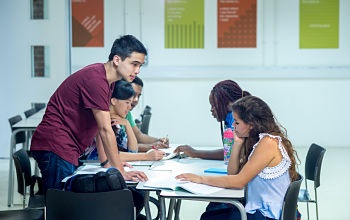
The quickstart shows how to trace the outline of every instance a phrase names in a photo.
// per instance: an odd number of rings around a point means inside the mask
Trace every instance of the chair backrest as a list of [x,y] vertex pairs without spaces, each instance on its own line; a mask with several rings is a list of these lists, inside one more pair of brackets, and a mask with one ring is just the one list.
[[86,220],[105,219],[103,220],[118,219],[129,220],[135,219],[135,212],[132,194],[130,190],[126,189],[114,191],[91,193],[78,193],[52,189],[48,189],[46,196],[46,220],[73,220],[82,219]]
[[[15,137],[16,144],[20,143],[24,143],[26,140],[26,135],[24,131],[20,131],[22,132],[18,132]],[[21,115],[17,115],[15,116],[14,116],[8,119],[11,129],[12,132],[14,130],[13,125],[22,120],[22,119]]]
[[290,183],[290,184],[285,195],[283,204],[282,209],[282,213],[281,220],[295,220],[296,218],[297,208],[298,196],[302,181],[303,181],[303,175],[302,177],[299,173],[299,179]]
[[151,112],[151,107],[147,105],[146,105],[143,111],[143,114],[147,114]]
[[24,113],[26,118],[30,117],[31,116],[37,112],[38,111],[34,108],[33,108],[26,110]]
[[39,111],[44,108],[46,107],[46,103],[34,103],[33,102],[32,107],[38,111]]
[[44,215],[45,210],[43,206],[42,208],[27,208],[23,209],[7,210],[1,210],[0,213],[0,219],[3,220],[45,220],[45,213]]
[[145,134],[148,134],[149,130],[150,121],[152,114],[150,113],[148,114],[144,114],[142,120],[140,127],[140,131]]
[[311,180],[314,181],[314,187],[316,188],[320,186],[320,179],[321,167],[324,155],[326,151],[326,149],[314,143],[310,145],[310,147],[307,154],[305,162],[305,179]]
[[147,105],[146,105],[144,109],[141,113],[140,115],[141,119],[141,122],[143,120],[143,116],[146,115],[151,114],[151,107]]
[[32,178],[31,171],[31,165],[30,160],[26,151],[23,148],[13,153],[13,158],[17,175],[18,193],[24,195],[26,186],[30,186],[32,181],[31,176]]

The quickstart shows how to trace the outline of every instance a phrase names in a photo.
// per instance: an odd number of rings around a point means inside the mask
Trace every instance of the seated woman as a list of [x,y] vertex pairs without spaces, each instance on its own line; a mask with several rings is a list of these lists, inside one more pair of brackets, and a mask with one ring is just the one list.
[[[135,135],[131,126],[129,122],[126,118],[126,116],[131,109],[131,104],[134,95],[134,91],[130,83],[124,80],[120,80],[115,83],[115,87],[113,92],[110,105],[110,112],[112,127],[115,134],[118,148],[121,160],[125,162],[132,161],[136,161],[147,160],[154,161],[162,159],[164,155],[164,151],[152,149],[146,152],[138,153],[138,144]],[[107,158],[103,150],[103,147],[95,148],[96,144],[103,144],[98,140],[91,145],[92,147],[88,149],[89,153],[88,160],[93,160],[98,158],[101,161],[106,161]]]
[[[298,179],[298,174],[296,170],[296,161],[297,155],[291,143],[287,138],[285,130],[279,125],[270,109],[266,103],[260,99],[254,96],[247,96],[236,101],[232,106],[234,122],[233,124],[235,133],[234,138],[234,143],[228,165],[228,175],[222,176],[202,176],[188,173],[180,174],[176,178],[184,180],[226,188],[241,188],[246,187],[247,195],[245,209],[247,214],[248,220],[263,219],[280,219],[283,201],[286,191],[291,181]],[[218,205],[216,210],[214,206],[206,208],[208,209],[202,214],[201,219],[241,219],[238,209],[227,204],[226,206]]]
[[220,129],[223,146],[223,148],[212,150],[202,150],[196,149],[188,145],[179,146],[173,151],[176,153],[184,152],[188,156],[197,158],[206,159],[224,160],[226,165],[230,156],[231,150],[233,143],[233,128],[232,126],[233,122],[231,106],[235,101],[243,97],[250,95],[249,91],[244,91],[235,81],[229,80],[224,80],[217,83],[212,89],[209,95],[209,102],[211,106],[210,110],[213,116],[220,124]]

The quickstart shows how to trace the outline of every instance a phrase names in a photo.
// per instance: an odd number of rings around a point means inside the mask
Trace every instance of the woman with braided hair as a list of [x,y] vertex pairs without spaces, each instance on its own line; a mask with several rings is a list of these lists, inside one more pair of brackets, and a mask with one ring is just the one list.
[[220,124],[220,130],[223,143],[223,148],[212,150],[199,150],[192,147],[188,145],[182,145],[177,147],[174,152],[178,153],[182,152],[188,156],[196,158],[207,159],[221,160],[225,159],[226,164],[227,163],[230,155],[232,144],[233,146],[233,126],[232,128],[233,120],[231,106],[235,101],[243,97],[250,95],[250,93],[242,89],[235,81],[229,80],[224,80],[219,82],[215,85],[211,91],[209,96],[209,100],[211,107],[211,111],[212,115]]

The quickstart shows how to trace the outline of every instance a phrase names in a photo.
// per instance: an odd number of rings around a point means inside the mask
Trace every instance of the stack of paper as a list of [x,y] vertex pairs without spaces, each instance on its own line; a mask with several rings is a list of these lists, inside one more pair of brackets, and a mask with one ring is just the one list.
[[174,178],[167,178],[169,179],[163,178],[152,178],[154,179],[150,179],[144,183],[144,187],[157,188],[163,189],[178,190],[185,190],[195,194],[211,194],[219,191],[223,189],[223,188],[211,186],[208,185],[195,183],[187,181],[181,181]]

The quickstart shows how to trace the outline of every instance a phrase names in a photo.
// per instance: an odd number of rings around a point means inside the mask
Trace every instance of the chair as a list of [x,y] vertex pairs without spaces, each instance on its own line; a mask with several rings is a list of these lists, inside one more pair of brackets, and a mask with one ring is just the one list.
[[142,120],[140,127],[140,131],[145,134],[148,134],[149,130],[149,128],[150,121],[152,114],[150,112],[147,114],[143,115]]
[[151,112],[151,107],[147,105],[146,105],[143,111],[142,115],[143,115],[147,114]]
[[145,115],[151,114],[151,107],[147,105],[146,105],[144,109],[141,113],[140,116],[141,122],[141,124],[144,116]]
[[[29,145],[31,138],[34,132],[35,131],[27,131],[26,134],[26,142],[25,144],[27,149],[29,149]],[[24,113],[26,118],[28,118],[38,112],[35,108],[33,108],[26,110]],[[29,150],[27,152],[31,157],[30,152]]]
[[38,111],[34,108],[33,108],[26,110],[24,113],[26,118],[30,117],[31,116],[37,112]]
[[[15,140],[16,144],[22,143],[24,146],[24,144],[26,141],[26,135],[24,131],[22,132],[18,132],[15,137]],[[14,130],[13,125],[17,123],[22,120],[22,119],[21,115],[17,115],[15,116],[14,116],[8,119],[11,129],[12,133]]]
[[[301,189],[299,193],[298,200],[300,202],[306,202],[307,204],[307,208],[308,220],[309,218],[309,203],[315,203],[316,209],[316,219],[318,219],[318,206],[317,193],[317,189],[320,185],[320,179],[321,167],[324,155],[326,151],[326,149],[314,143],[310,145],[310,147],[307,154],[305,162],[305,189]],[[314,199],[311,198],[309,194],[309,190],[307,184],[308,180],[313,181],[314,191]]]
[[32,107],[35,109],[37,110],[35,111],[40,111],[42,109],[46,107],[46,103],[32,103]]
[[[26,202],[27,187],[30,186],[30,195],[28,205],[28,207],[44,207],[45,205],[43,193],[42,188],[42,181],[40,177],[31,174],[31,165],[30,160],[26,151],[24,148],[22,148],[14,153],[13,156],[17,177],[18,191],[22,196],[23,194],[23,208],[25,208]],[[38,183],[38,191],[35,195],[34,193],[34,188],[36,183]]]
[[29,208],[13,210],[4,210],[0,211],[0,219],[3,220],[45,220],[45,208],[43,207],[39,208]]
[[52,189],[48,189],[46,196],[46,220],[75,220],[80,219],[89,220],[102,219],[106,220],[115,219],[120,219],[127,220],[136,219],[135,215],[135,210],[131,191],[127,189],[113,191],[92,193],[79,193]]
[[299,179],[290,183],[290,184],[285,195],[282,208],[281,220],[295,220],[296,218],[297,210],[298,196],[301,184],[303,180],[303,178],[299,173]]
[[141,126],[141,121],[138,119],[137,119],[134,120],[136,125],[140,130]]

